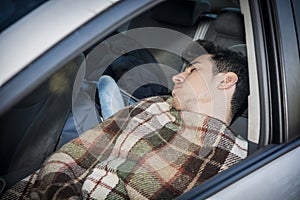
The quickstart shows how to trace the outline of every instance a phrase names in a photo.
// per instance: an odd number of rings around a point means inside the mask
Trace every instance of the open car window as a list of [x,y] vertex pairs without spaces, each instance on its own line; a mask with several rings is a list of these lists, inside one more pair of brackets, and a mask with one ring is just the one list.
[[[250,81],[250,95],[243,110],[230,125],[230,129],[238,136],[248,141],[248,155],[255,153],[259,148],[259,112],[258,86],[252,28],[249,6],[245,3],[230,0],[224,1],[185,1],[169,0],[158,4],[128,20],[116,29],[102,38],[86,45],[81,52],[65,60],[64,65],[59,66],[60,70],[56,70],[41,84],[8,111],[1,115],[0,121],[1,129],[0,143],[1,151],[0,157],[4,164],[0,167],[0,175],[10,186],[39,168],[47,157],[73,139],[77,138],[86,131],[96,126],[103,121],[98,96],[97,82],[102,75],[109,75],[118,83],[126,107],[148,97],[159,96],[170,96],[173,86],[172,77],[186,68],[186,58],[182,55],[191,42],[201,39],[210,41],[219,46],[230,49],[247,57],[248,61]],[[21,122],[18,126],[14,126],[17,122]]]
[[[242,10],[239,1],[225,2],[227,3],[200,1],[197,3],[194,2],[166,1],[155,7],[150,9],[127,22],[121,26],[105,40],[100,42],[86,52],[86,72],[84,81],[93,82],[96,88],[96,83],[101,75],[108,75],[114,78],[121,90],[126,104],[131,101],[136,101],[150,96],[163,95],[170,95],[173,87],[172,77],[176,74],[184,70],[186,66],[184,61],[188,58],[183,58],[183,49],[187,48],[188,44],[193,41],[200,39],[209,40],[222,47],[228,48],[241,54],[246,56],[251,55],[251,59],[249,60],[251,85],[250,103],[251,107],[251,112],[255,117],[259,112],[258,107],[258,99],[257,78],[255,75],[256,64],[255,63],[251,30],[251,21],[249,13],[249,8],[245,4]],[[249,152],[254,152],[258,147],[259,140],[258,125],[249,127],[253,127],[252,131],[248,131],[249,116],[248,103],[243,110],[232,124],[232,129],[239,135],[249,140],[250,144],[250,148]],[[175,17],[177,12],[188,13],[194,13],[191,15],[184,15],[179,17]],[[251,123],[258,124],[259,118],[254,117]],[[250,50],[246,49],[250,44]],[[160,13],[169,13],[163,15]],[[159,37],[152,36],[159,35]]]

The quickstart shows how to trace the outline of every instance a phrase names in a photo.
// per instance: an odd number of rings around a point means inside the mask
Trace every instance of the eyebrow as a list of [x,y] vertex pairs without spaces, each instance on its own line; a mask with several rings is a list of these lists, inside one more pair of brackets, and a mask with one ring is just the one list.
[[195,64],[201,64],[201,62],[197,61],[193,61],[195,62],[191,62],[186,66],[189,67],[190,67]]
[[193,65],[194,64],[201,64],[201,62],[197,61],[195,61],[190,63]]

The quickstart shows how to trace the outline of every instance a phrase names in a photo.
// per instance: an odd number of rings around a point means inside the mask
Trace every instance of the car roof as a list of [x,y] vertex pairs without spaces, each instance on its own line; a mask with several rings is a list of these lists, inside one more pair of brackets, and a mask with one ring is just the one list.
[[120,0],[91,0],[87,1],[77,0],[65,0],[63,1],[48,1],[43,4],[3,31],[0,35],[0,86],[1,86],[25,67],[61,40],[82,25],[115,3]]

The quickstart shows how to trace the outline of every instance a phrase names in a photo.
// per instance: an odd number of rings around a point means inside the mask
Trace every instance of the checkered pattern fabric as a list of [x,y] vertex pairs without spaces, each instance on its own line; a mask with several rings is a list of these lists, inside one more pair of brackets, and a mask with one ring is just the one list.
[[224,123],[214,118],[197,113],[175,110],[172,106],[172,98],[162,97],[152,97],[119,111],[116,115],[72,141],[63,146],[60,150],[49,157],[39,171],[16,185],[6,192],[2,199],[32,198],[37,199],[172,199],[186,192],[222,171],[235,164],[247,156],[247,142],[235,136]]

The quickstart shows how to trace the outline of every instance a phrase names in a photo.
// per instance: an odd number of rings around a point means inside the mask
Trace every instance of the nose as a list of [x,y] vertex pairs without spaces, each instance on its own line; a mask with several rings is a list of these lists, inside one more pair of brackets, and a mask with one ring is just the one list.
[[173,80],[174,84],[179,84],[184,82],[185,78],[184,72],[180,72],[182,73],[179,73],[175,75],[172,77],[172,82]]

